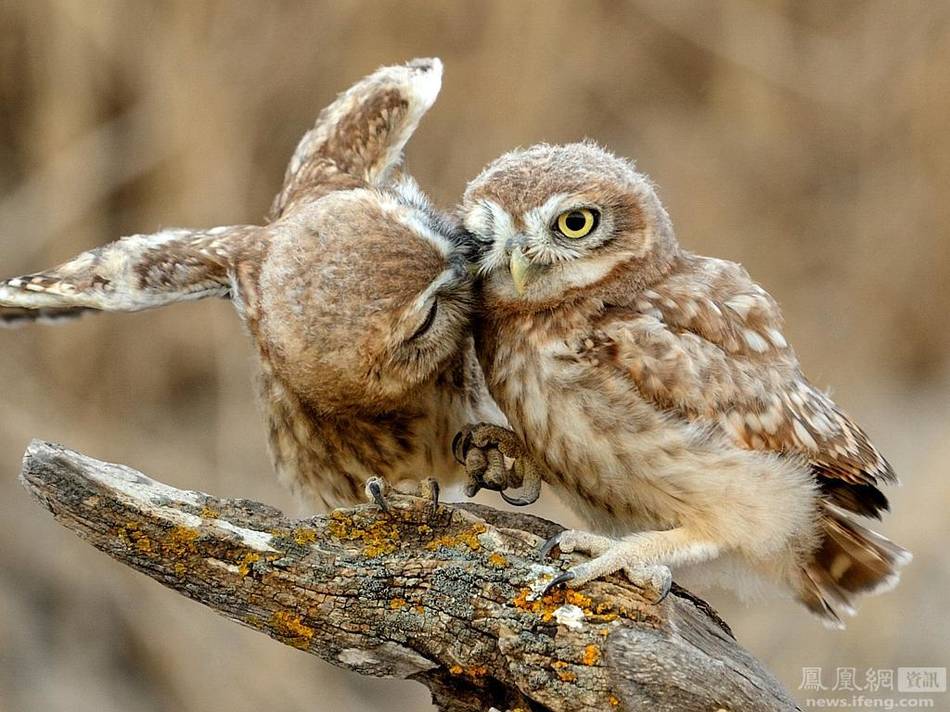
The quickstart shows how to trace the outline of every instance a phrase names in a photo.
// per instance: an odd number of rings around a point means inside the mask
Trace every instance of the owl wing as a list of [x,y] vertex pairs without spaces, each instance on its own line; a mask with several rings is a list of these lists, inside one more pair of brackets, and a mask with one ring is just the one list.
[[271,219],[277,219],[294,203],[325,190],[360,185],[380,185],[387,182],[401,162],[404,148],[425,112],[432,106],[441,88],[442,64],[438,58],[412,60],[404,65],[383,67],[355,84],[321,112],[314,126],[301,139],[286,170],[283,188],[276,197],[271,209]]
[[743,448],[800,455],[808,460],[824,493],[840,507],[868,516],[877,516],[889,506],[877,483],[897,481],[892,469],[867,436],[829,397],[808,382],[781,331],[782,321],[777,303],[736,264],[703,258],[702,272],[677,276],[657,289],[647,291],[636,304],[610,308],[597,336],[586,345],[598,352],[594,357],[622,370],[643,396],[660,407],[693,421],[717,427]]
[[27,322],[60,320],[78,316],[87,311],[138,311],[177,302],[215,296],[228,297],[231,287],[229,272],[235,260],[247,247],[260,241],[260,228],[253,226],[230,226],[201,231],[171,229],[149,235],[134,235],[84,253],[53,269],[0,281],[0,326],[14,326]]

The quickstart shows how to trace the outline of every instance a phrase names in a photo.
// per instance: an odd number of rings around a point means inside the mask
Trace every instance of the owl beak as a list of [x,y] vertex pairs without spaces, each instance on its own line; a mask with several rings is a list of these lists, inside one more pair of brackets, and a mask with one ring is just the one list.
[[536,268],[523,254],[520,248],[516,247],[511,251],[509,266],[512,279],[516,290],[519,296],[523,296],[528,284],[534,277],[536,273]]

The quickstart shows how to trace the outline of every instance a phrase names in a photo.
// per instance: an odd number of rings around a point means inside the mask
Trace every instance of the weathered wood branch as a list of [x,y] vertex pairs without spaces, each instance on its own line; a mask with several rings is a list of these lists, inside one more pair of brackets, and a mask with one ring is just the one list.
[[406,495],[392,495],[389,513],[368,505],[297,521],[268,506],[245,500],[227,500],[163,485],[127,467],[100,462],[53,444],[34,441],[26,452],[20,481],[63,525],[119,561],[245,625],[337,665],[368,675],[412,678],[428,686],[440,711],[523,710],[527,711],[648,710],[658,712],[791,710],[796,706],[774,678],[734,640],[728,628],[705,603],[678,588],[659,606],[647,604],[634,587],[618,579],[590,584],[581,591],[560,591],[536,601],[534,594],[557,569],[536,560],[540,541],[561,528],[542,519],[470,504],[434,507],[428,500]]

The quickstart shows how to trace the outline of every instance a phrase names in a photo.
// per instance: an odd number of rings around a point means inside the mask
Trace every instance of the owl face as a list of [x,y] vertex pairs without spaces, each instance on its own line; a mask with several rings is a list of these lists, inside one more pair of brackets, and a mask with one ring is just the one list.
[[635,171],[630,164],[589,142],[560,146],[540,145],[506,154],[492,163],[467,186],[460,212],[465,225],[474,238],[486,294],[498,301],[537,307],[568,298],[606,280],[620,268],[651,270],[658,257],[668,254],[675,244],[669,220],[648,179]]
[[469,327],[472,283],[459,226],[433,209],[411,181],[405,180],[390,189],[363,189],[335,192],[272,226],[272,245],[261,272],[262,311],[261,334],[269,348],[274,368],[314,408],[327,411],[358,406],[376,412],[403,407],[418,385],[436,376],[449,359],[460,352]]

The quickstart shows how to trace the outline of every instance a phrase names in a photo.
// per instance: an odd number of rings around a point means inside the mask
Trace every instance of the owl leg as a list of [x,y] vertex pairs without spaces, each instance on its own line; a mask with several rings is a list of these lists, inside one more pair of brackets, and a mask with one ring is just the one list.
[[582,551],[595,557],[577,565],[548,582],[545,592],[563,583],[576,588],[590,581],[622,570],[631,582],[648,592],[654,603],[662,601],[670,590],[672,579],[669,566],[696,562],[711,558],[718,553],[718,547],[685,528],[676,528],[670,530],[645,532],[630,535],[619,540],[575,530],[566,530],[547,542],[541,551],[547,554],[557,545],[563,552]]
[[[467,496],[472,497],[481,489],[497,490],[505,501],[515,506],[525,506],[537,500],[541,489],[541,470],[527,455],[518,437],[511,431],[504,427],[488,423],[481,423],[464,427],[456,436],[453,442],[453,453],[457,461],[465,467],[468,479],[465,491]],[[523,496],[517,498],[508,496],[503,490],[524,486]],[[506,458],[514,462],[510,467],[507,463]]]

